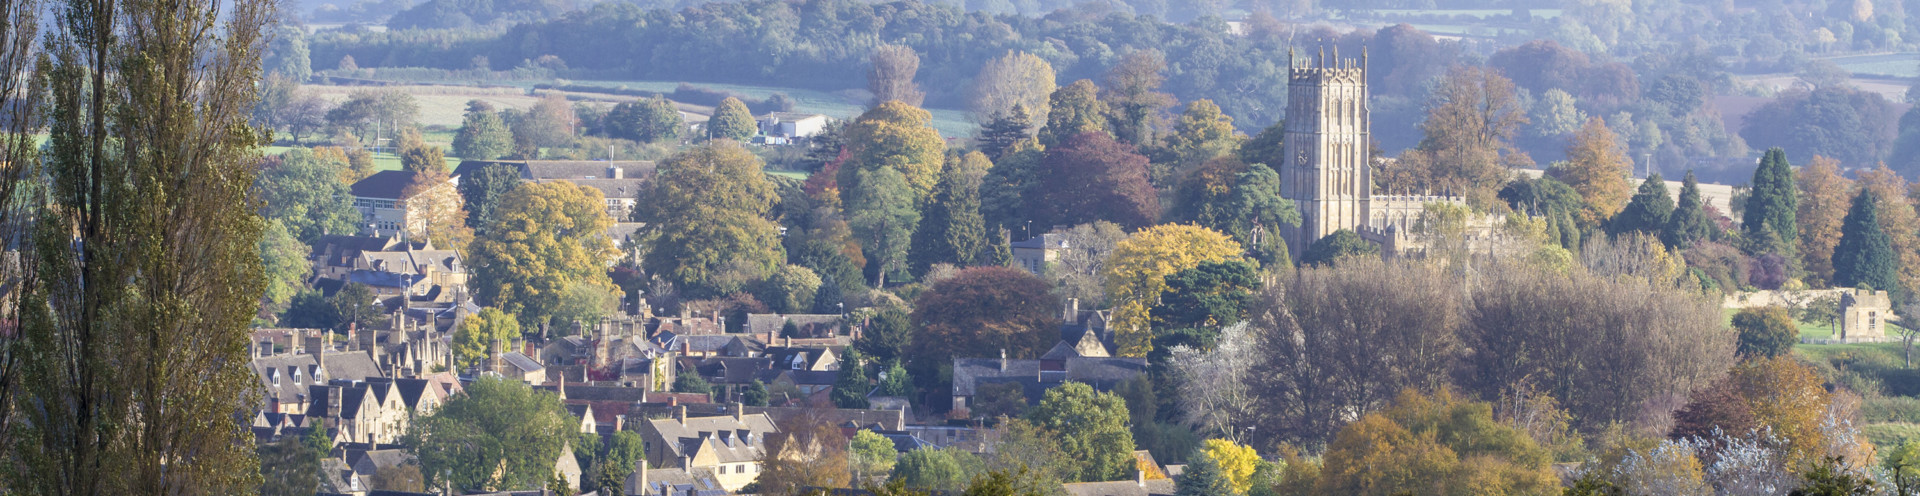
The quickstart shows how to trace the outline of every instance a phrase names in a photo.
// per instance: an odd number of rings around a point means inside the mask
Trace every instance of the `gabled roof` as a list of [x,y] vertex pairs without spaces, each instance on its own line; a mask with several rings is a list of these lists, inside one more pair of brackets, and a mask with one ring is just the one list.
[[1145,373],[1147,365],[1144,358],[1109,357],[1105,358],[1066,358],[1063,372],[1048,371],[1042,374],[1041,360],[1006,360],[1004,370],[1000,359],[960,358],[954,360],[953,391],[954,396],[973,396],[978,385],[992,383],[1021,383],[1030,401],[1036,401],[1044,390],[1067,381],[1087,383],[1098,390],[1108,390],[1125,381]]
[[841,317],[837,314],[748,314],[748,320],[746,325],[748,333],[760,336],[772,335],[778,337],[786,322],[792,322],[804,331],[810,326],[828,326],[837,330]]
[[1175,482],[1170,479],[1154,479],[1142,482],[1133,480],[1102,482],[1068,483],[1063,485],[1065,490],[1070,496],[1173,496],[1176,492]]
[[621,179],[572,179],[566,180],[579,186],[589,187],[600,191],[606,199],[636,199],[642,186],[646,183],[645,179],[628,177]]
[[647,421],[647,427],[657,432],[660,438],[667,440],[666,447],[671,458],[689,457],[698,455],[701,450],[711,450],[721,462],[731,463],[761,460],[766,455],[765,444],[766,435],[780,432],[775,423],[766,414],[742,414],[737,418],[731,415],[678,419],[672,418]]

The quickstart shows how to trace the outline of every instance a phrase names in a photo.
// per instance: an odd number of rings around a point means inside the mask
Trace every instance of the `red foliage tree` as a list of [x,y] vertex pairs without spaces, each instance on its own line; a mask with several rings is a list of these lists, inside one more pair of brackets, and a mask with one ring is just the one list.
[[1044,179],[1039,194],[1029,199],[1039,204],[1031,206],[1046,226],[1071,226],[1103,220],[1113,222],[1131,230],[1152,225],[1156,220],[1160,209],[1156,192],[1148,179],[1148,160],[1130,145],[1118,142],[1105,133],[1091,132],[1071,137],[1047,150],[1042,165]]
[[1047,283],[1029,272],[1006,267],[976,267],[963,270],[952,277],[940,281],[916,299],[911,320],[918,330],[914,337],[915,359],[931,360],[933,364],[950,363],[953,357],[976,358],[998,357],[1001,350],[1005,350],[1009,358],[1036,358],[1059,340],[1060,304]]

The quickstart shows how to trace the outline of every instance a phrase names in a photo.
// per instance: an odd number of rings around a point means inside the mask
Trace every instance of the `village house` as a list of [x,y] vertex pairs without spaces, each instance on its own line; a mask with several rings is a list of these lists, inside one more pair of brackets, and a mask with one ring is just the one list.
[[467,285],[468,274],[457,251],[436,249],[429,240],[404,241],[398,236],[373,237],[334,234],[322,236],[314,242],[310,258],[314,267],[312,285],[332,291],[350,281],[366,284],[381,296],[409,295],[411,299],[447,303]]
[[626,220],[637,200],[640,188],[655,174],[655,162],[649,161],[536,160],[518,161],[492,161],[468,160],[461,163],[454,171],[455,176],[467,174],[486,166],[505,165],[516,169],[522,181],[537,183],[564,181],[598,190],[604,195],[608,215],[617,221]]
[[709,471],[724,491],[736,491],[757,479],[766,456],[766,436],[781,432],[767,414],[745,414],[741,405],[733,404],[729,415],[689,418],[684,408],[679,409],[672,418],[646,421],[640,432],[647,443],[647,466]]

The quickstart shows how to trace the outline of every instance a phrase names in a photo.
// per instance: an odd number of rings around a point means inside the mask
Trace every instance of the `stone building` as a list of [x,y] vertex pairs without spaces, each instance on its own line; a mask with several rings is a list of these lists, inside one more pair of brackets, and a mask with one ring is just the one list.
[[[1285,122],[1284,147],[1287,152],[1277,170],[1282,179],[1282,195],[1294,202],[1302,220],[1299,226],[1282,226],[1279,231],[1296,257],[1318,240],[1342,229],[1353,230],[1363,238],[1382,246],[1385,253],[1406,253],[1420,250],[1424,244],[1414,234],[1427,206],[1434,203],[1464,205],[1464,199],[1452,196],[1410,195],[1376,195],[1372,175],[1369,91],[1366,83],[1368,64],[1365,51],[1359,59],[1340,59],[1337,49],[1330,56],[1323,50],[1312,63],[1289,62],[1289,117]],[[1495,223],[1486,219],[1472,219],[1469,238],[1491,237]]]
[[1885,328],[1886,320],[1892,316],[1890,297],[1886,291],[1854,290],[1841,290],[1840,306],[1841,312],[1841,326],[1837,338],[1844,341],[1876,341],[1886,338]]

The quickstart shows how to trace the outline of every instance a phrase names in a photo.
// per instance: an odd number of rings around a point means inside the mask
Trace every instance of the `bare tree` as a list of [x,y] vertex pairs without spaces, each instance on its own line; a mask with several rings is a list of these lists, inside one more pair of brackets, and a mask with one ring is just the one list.
[[1216,432],[1237,443],[1245,443],[1243,428],[1248,427],[1258,410],[1259,403],[1249,385],[1254,369],[1260,359],[1258,344],[1246,321],[1223,328],[1211,352],[1182,345],[1171,349],[1173,367],[1178,380],[1183,422],[1206,432]]
[[920,64],[919,56],[912,48],[901,45],[883,45],[875,50],[870,57],[871,67],[868,73],[869,88],[874,98],[872,105],[876,106],[887,101],[898,101],[917,107],[923,103],[925,95],[913,81]]
[[1017,104],[1028,111],[1028,129],[1038,130],[1046,121],[1050,106],[1049,96],[1057,89],[1056,75],[1051,65],[1044,59],[1030,53],[1009,51],[1004,55],[985,64],[975,79],[971,101],[972,117],[982,124],[1010,114]]
[[[34,134],[39,131],[39,110],[32,105],[39,97],[41,86],[33,83],[41,76],[33,69],[40,4],[39,0],[0,0],[0,243],[12,247],[21,236],[21,222],[30,212],[26,210],[30,203],[16,200],[17,187],[30,172],[36,146]],[[12,446],[13,397],[17,391],[20,362],[26,351],[19,348],[17,325],[0,326],[0,446]],[[23,268],[16,257],[8,256],[0,261],[0,320],[19,323],[18,290],[26,281]],[[0,475],[0,487],[9,486],[4,475]]]
[[1269,286],[1257,299],[1249,319],[1263,359],[1249,382],[1266,413],[1259,423],[1258,438],[1316,445],[1326,442],[1342,425],[1386,404],[1404,388],[1433,390],[1447,383],[1447,373],[1461,349],[1455,331],[1462,323],[1462,299],[1454,278],[1433,265],[1406,261],[1389,262],[1357,258],[1330,268],[1307,268]]

